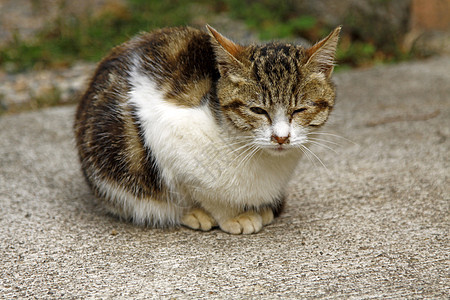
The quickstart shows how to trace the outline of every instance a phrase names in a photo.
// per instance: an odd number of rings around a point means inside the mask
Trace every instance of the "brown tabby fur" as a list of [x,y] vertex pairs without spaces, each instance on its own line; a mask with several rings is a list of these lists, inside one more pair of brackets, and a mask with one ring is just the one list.
[[[139,220],[135,219],[131,210],[102,190],[97,182],[106,182],[118,190],[126,192],[140,201],[155,201],[166,206],[173,200],[172,188],[165,182],[151,149],[145,145],[142,123],[138,116],[137,108],[128,101],[131,87],[128,77],[139,56],[138,71],[151,77],[168,102],[180,107],[197,107],[207,104],[213,112],[216,123],[233,131],[251,132],[267,122],[271,123],[277,107],[284,106],[291,121],[306,127],[317,127],[324,123],[334,105],[335,89],[330,77],[333,67],[333,57],[340,28],[336,29],[325,39],[311,48],[288,44],[272,43],[265,45],[241,46],[232,42],[208,26],[210,33],[187,27],[177,28],[166,28],[143,34],[113,49],[109,55],[100,62],[91,81],[78,106],[74,128],[82,170],[94,192],[112,212],[124,218],[160,226],[177,224],[180,216],[176,216],[173,221]],[[266,114],[256,114],[249,111],[249,107],[263,108]],[[270,206],[277,214],[281,202],[275,200]]]

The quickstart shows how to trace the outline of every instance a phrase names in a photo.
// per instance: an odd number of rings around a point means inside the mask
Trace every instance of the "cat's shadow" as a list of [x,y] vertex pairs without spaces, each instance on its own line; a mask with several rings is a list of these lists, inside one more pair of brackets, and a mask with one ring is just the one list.
[[[195,231],[182,226],[178,226],[169,228],[154,228],[146,224],[142,225],[134,224],[129,220],[122,219],[117,216],[112,214],[105,209],[102,202],[93,193],[85,179],[83,177],[81,171],[77,171],[72,177],[70,185],[54,182],[50,183],[51,187],[60,190],[60,200],[58,210],[65,213],[59,216],[71,231],[79,225],[83,223],[83,227],[90,227],[96,231],[101,230],[97,227],[103,227],[105,231],[113,228],[116,230],[138,233],[137,232],[152,230],[152,234],[209,234],[220,238],[224,233],[217,226],[207,233]],[[301,223],[305,221],[305,216],[297,209],[298,203],[293,203],[301,200],[291,196],[288,200],[280,215],[274,219],[273,223],[267,226],[261,233],[265,232],[270,236],[276,232],[283,230],[287,227],[301,227]]]

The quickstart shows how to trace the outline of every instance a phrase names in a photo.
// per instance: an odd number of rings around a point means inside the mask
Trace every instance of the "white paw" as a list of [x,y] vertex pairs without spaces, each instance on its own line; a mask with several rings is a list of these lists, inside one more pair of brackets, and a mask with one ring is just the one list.
[[206,212],[203,209],[197,208],[191,210],[184,215],[181,220],[182,225],[183,225],[192,229],[198,230],[207,231],[211,230],[211,228],[217,225],[217,224],[213,218]]
[[271,224],[274,219],[274,217],[273,210],[270,208],[265,208],[260,211],[260,213],[262,218],[262,222],[263,226],[270,224]]
[[246,234],[257,233],[262,229],[263,225],[263,221],[261,215],[255,212],[246,212],[234,218],[225,221],[220,224],[220,228],[224,231],[228,233],[235,234]]

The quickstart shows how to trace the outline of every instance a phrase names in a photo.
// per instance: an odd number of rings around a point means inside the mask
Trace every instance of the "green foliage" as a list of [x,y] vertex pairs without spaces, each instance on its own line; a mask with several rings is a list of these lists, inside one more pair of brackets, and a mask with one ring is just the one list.
[[49,107],[59,105],[61,104],[61,91],[56,87],[52,87],[51,89],[47,90],[43,93],[35,96],[31,95],[31,100],[29,104],[32,109],[35,109]]
[[300,15],[292,12],[292,1],[275,1],[271,0],[251,1],[233,0],[225,0],[229,7],[231,15],[236,18],[243,19],[249,27],[258,31],[262,40],[266,40],[291,37],[313,30],[318,25],[318,21],[315,17],[307,15]]
[[9,70],[19,71],[23,69],[28,69],[32,67],[36,62],[41,61],[45,61],[46,59],[44,56],[43,49],[38,45],[31,44],[25,43],[15,37],[12,43],[5,47],[0,49],[0,64]]
[[[212,2],[205,0],[126,0],[125,5],[121,4],[106,8],[99,12],[80,17],[72,13],[63,4],[60,8],[60,17],[38,33],[33,41],[24,41],[16,36],[10,44],[0,48],[0,68],[13,72],[36,68],[66,66],[77,60],[98,61],[113,47],[123,42],[137,33],[159,27],[191,24],[196,21],[205,22],[205,14],[225,12],[233,17],[244,21],[248,27],[259,33],[260,40],[268,40],[301,36],[315,42],[332,30],[316,18],[303,12],[296,0],[220,0]],[[352,14],[346,23],[337,55],[341,65],[362,66],[376,63],[404,59],[408,55],[399,50],[396,43],[388,43],[389,49],[383,48],[373,39],[361,40],[350,34],[360,27]],[[199,9],[206,9],[206,12],[199,13]]]
[[343,64],[353,66],[359,66],[367,64],[373,61],[373,59],[376,53],[376,48],[372,44],[361,42],[352,42],[346,43],[345,38],[344,41],[340,46],[337,51],[336,57],[340,64]]
[[129,0],[126,6],[119,6],[110,8],[95,15],[89,15],[81,18],[69,12],[66,7],[62,6],[59,18],[42,31],[38,33],[34,41],[23,41],[16,37],[12,43],[0,48],[0,66],[10,71],[16,72],[32,68],[63,66],[71,63],[76,60],[98,61],[102,57],[113,47],[123,42],[138,32],[145,31],[158,27],[184,25],[190,23],[195,14],[190,8],[192,1],[188,0]]
[[[266,40],[281,38],[292,38],[298,36],[304,37],[313,42],[318,41],[329,33],[333,29],[313,16],[304,13],[302,9],[302,1],[294,0],[277,1],[273,0],[224,0],[228,5],[231,15],[246,22],[249,27],[258,32],[261,39]],[[349,12],[344,23],[344,29],[341,35],[341,41],[338,47],[337,56],[339,63],[337,70],[352,67],[362,67],[381,62],[389,62],[403,60],[409,57],[408,53],[403,52],[397,39],[399,34],[383,30],[383,23],[375,13],[367,20]],[[379,5],[386,5],[393,0],[372,0]],[[379,30],[373,28],[377,23]]]
[[8,106],[4,103],[3,98],[4,100],[4,95],[0,93],[0,117],[3,114],[7,112],[8,108]]
[[309,16],[300,16],[300,17],[288,20],[285,22],[281,22],[268,27],[261,31],[260,36],[261,40],[268,40],[278,38],[284,38],[293,37],[302,33],[303,32],[313,29],[316,26],[317,22],[316,18]]
[[0,116],[4,114],[12,114],[25,111],[33,110],[50,107],[66,104],[73,103],[71,102],[61,102],[61,96],[62,92],[58,87],[54,86],[50,86],[50,87],[41,91],[37,94],[30,92],[28,101],[16,103],[14,102],[7,105],[3,102],[4,95],[0,94]]

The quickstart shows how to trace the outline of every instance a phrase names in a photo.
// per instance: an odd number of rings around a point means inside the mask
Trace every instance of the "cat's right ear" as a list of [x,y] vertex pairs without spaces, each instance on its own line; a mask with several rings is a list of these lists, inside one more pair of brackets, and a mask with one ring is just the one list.
[[213,46],[218,64],[218,69],[222,76],[228,75],[230,71],[235,71],[243,68],[243,63],[239,59],[240,56],[244,49],[244,47],[240,45],[235,43],[222,35],[209,25],[205,25],[210,35]]
[[324,74],[329,78],[334,68],[335,55],[341,29],[341,26],[339,26],[331,32],[327,37],[317,43],[306,51],[309,57],[306,65],[311,67],[317,71]]

